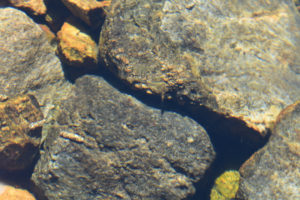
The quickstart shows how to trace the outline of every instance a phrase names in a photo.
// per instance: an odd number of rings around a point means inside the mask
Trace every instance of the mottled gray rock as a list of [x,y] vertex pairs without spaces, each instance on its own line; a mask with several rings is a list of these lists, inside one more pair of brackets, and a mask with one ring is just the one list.
[[225,2],[221,0],[212,1],[200,0],[146,0],[142,1],[128,0],[112,0],[100,37],[100,54],[110,69],[134,88],[140,89],[150,94],[158,94],[165,98],[176,98],[179,102],[205,106],[211,110],[227,117],[232,117],[244,121],[248,127],[258,131],[264,136],[267,130],[275,120],[280,111],[286,106],[300,98],[300,37],[299,33],[300,23],[300,17],[295,8],[294,3],[290,0],[274,0],[270,1],[258,0],[240,1],[230,0]]
[[49,117],[48,112],[55,109],[55,102],[62,98],[68,91],[70,84],[65,80],[60,61],[55,55],[54,51],[48,42],[45,34],[38,25],[33,22],[26,14],[21,11],[11,8],[0,8],[0,96],[14,96],[29,93],[34,95],[37,99],[40,105],[44,115],[44,117]]
[[44,150],[31,178],[37,186],[45,192],[45,196],[50,200],[55,199],[113,199],[167,199],[171,200],[182,199],[196,192],[192,183],[200,179],[210,165],[214,158],[214,150],[204,129],[194,121],[188,118],[172,112],[162,112],[158,109],[152,108],[141,103],[131,96],[118,91],[101,78],[93,76],[85,76],[76,80],[74,91],[60,106],[60,110],[57,114],[57,124],[53,124],[52,130],[45,142]]
[[267,199],[278,200],[289,199],[293,200],[300,199],[300,100],[282,111],[278,117],[269,142],[265,147],[254,154],[243,166],[240,170],[241,174],[240,188],[238,194],[241,199],[254,200]]

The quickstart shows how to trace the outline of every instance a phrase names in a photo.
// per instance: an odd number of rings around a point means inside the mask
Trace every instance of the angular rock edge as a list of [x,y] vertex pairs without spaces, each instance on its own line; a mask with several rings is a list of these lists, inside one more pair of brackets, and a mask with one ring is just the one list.
[[300,165],[300,101],[298,101],[283,110],[277,118],[275,126],[272,130],[272,134],[268,143],[260,150],[253,155],[244,164],[240,169],[241,175],[240,187],[238,193],[238,197],[242,199],[299,199],[300,173],[299,174]]

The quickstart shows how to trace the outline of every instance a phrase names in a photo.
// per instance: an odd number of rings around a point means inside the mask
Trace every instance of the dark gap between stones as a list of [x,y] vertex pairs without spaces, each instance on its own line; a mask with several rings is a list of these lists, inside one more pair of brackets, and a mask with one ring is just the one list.
[[[165,111],[171,111],[176,112],[184,116],[188,116],[196,121],[205,128],[215,149],[217,155],[215,160],[199,182],[195,183],[196,193],[191,197],[187,198],[187,200],[209,200],[210,191],[214,183],[215,179],[225,171],[232,169],[238,170],[241,165],[256,151],[265,145],[270,135],[270,130],[264,138],[257,132],[247,127],[244,122],[237,119],[227,118],[204,107],[196,107],[188,103],[184,105],[180,105],[175,101],[162,101],[162,98],[158,95],[155,96],[146,94],[142,91],[133,90],[128,84],[118,78],[112,73],[105,69],[104,64],[98,69],[78,69],[68,66],[63,67],[66,79],[72,83],[74,83],[77,78],[86,74],[90,74],[103,77],[108,83],[121,92],[131,95],[147,105],[156,108],[160,109],[162,113]],[[33,164],[28,169],[18,172],[8,172],[0,171],[0,179],[8,183],[14,184],[18,183],[23,188],[27,189],[35,194],[38,200],[48,200],[37,188],[34,184],[29,181],[35,165],[39,158],[39,155],[37,155]],[[50,10],[58,7],[67,12],[68,12],[65,17],[70,14],[63,4],[58,1],[52,1],[46,0],[45,2]],[[92,31],[91,29],[92,37],[98,44],[98,39],[100,34],[101,26]],[[41,17],[29,15],[36,23],[46,24],[46,21]],[[52,29],[53,32],[58,31]]]
[[43,192],[36,193],[37,187],[34,186],[30,179],[32,174],[34,170],[34,168],[40,158],[40,156],[39,152],[38,152],[33,161],[31,165],[26,168],[27,169],[16,171],[11,171],[0,170],[0,179],[3,183],[14,186],[18,186],[18,188],[25,189],[32,193],[36,198],[38,200],[49,200],[41,193]]
[[[168,111],[177,112],[183,116],[187,116],[193,119],[205,128],[216,151],[216,158],[199,182],[195,183],[196,193],[185,200],[209,200],[210,191],[214,183],[215,179],[225,171],[233,169],[238,170],[241,165],[256,151],[265,145],[269,138],[270,132],[264,138],[257,132],[247,127],[243,121],[232,118],[227,118],[204,107],[197,107],[189,103],[189,99],[185,99],[185,105],[181,105],[175,100],[162,100],[161,96],[157,95],[149,95],[142,91],[132,89],[129,84],[121,80],[113,73],[107,70],[103,62],[98,69],[81,69],[64,65],[63,68],[66,79],[72,83],[78,78],[86,74],[94,75],[103,77],[106,81],[119,91],[130,95],[147,105],[161,110],[161,112]],[[37,155],[33,164],[28,169],[18,172],[9,173],[0,171],[0,179],[9,183],[14,184],[18,183],[22,188],[27,189],[35,195],[38,200],[47,200],[46,196],[29,180],[33,171],[34,167],[40,156]],[[45,2],[50,10],[58,7],[67,12],[63,15],[66,17],[70,14],[63,4],[58,1],[47,1]],[[96,28],[92,30],[85,26],[86,29],[90,31],[92,37],[98,44],[98,40],[102,26]],[[29,15],[37,24],[47,24],[43,17]],[[112,66],[112,70],[116,73],[116,67]],[[57,30],[54,30],[50,27],[55,34]],[[174,97],[176,94],[169,94]],[[181,169],[174,169],[179,171]]]
[[172,111],[191,118],[204,127],[208,134],[216,152],[216,158],[199,182],[195,183],[196,193],[191,197],[189,197],[185,200],[209,200],[210,191],[213,186],[215,179],[220,175],[227,170],[238,170],[243,163],[255,152],[266,144],[270,135],[270,130],[264,138],[256,131],[246,126],[245,122],[238,119],[226,117],[210,110],[203,106],[196,106],[186,100],[187,104],[181,105],[175,100],[166,100],[162,101],[161,95],[149,95],[142,91],[132,89],[129,84],[119,79],[116,75],[105,68],[104,64],[101,64],[98,69],[91,70],[87,69],[81,70],[68,66],[64,66],[64,71],[66,79],[73,83],[80,77],[86,74],[100,76],[103,78],[116,89],[122,92],[130,95],[147,105],[161,110],[162,115],[164,111]]
[[[257,132],[247,127],[244,122],[233,118],[227,118],[204,107],[197,107],[188,103],[184,105],[180,105],[174,100],[162,100],[161,96],[157,95],[149,95],[142,91],[135,90],[123,81],[118,78],[112,73],[106,69],[103,65],[94,70],[88,69],[84,69],[84,70],[64,65],[63,68],[66,80],[74,83],[76,79],[86,74],[94,75],[103,77],[106,81],[119,91],[130,95],[147,105],[161,110],[162,114],[166,111],[176,112],[184,116],[188,116],[196,121],[205,128],[215,149],[217,155],[215,160],[203,176],[199,182],[195,183],[196,193],[192,196],[187,198],[186,200],[209,200],[210,191],[214,183],[215,179],[225,171],[233,169],[238,170],[241,165],[256,151],[265,145],[269,138],[270,132],[264,138]],[[34,194],[38,200],[47,200],[46,196],[30,180],[31,175],[40,156],[39,153],[35,158],[33,163],[28,169],[17,172],[8,172],[0,171],[0,179],[5,182],[13,185],[17,184],[23,188],[28,190]],[[238,132],[244,133],[239,135]],[[231,130],[233,126],[235,130]]]
[[[260,148],[263,147],[268,140],[270,132],[264,138],[257,132],[247,127],[243,121],[232,118],[227,118],[204,107],[197,106],[187,103],[184,105],[180,105],[174,100],[162,100],[161,96],[157,95],[149,95],[142,91],[132,89],[128,84],[118,78],[111,72],[106,69],[103,65],[98,68],[100,69],[80,69],[64,65],[63,68],[66,80],[74,83],[76,79],[86,74],[94,75],[103,77],[106,81],[119,91],[130,95],[147,105],[161,110],[162,114],[167,111],[177,112],[183,116],[187,116],[198,122],[202,126],[204,127],[208,134],[217,154],[215,160],[203,176],[199,182],[195,183],[196,193],[192,196],[187,198],[186,200],[209,200],[210,191],[214,183],[215,179],[225,171],[233,169],[238,170],[241,165],[256,151]],[[7,183],[14,184],[18,183],[22,188],[27,189],[35,195],[38,200],[47,200],[46,196],[30,180],[31,175],[38,160],[41,155],[37,155],[33,163],[28,169],[17,172],[6,172],[0,171],[0,179]],[[237,134],[240,132],[244,134]]]

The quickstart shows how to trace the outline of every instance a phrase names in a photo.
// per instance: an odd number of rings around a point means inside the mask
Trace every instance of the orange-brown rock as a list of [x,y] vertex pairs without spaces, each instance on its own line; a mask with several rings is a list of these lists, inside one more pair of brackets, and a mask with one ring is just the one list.
[[39,148],[40,143],[41,139],[41,129],[43,122],[43,115],[40,109],[37,101],[34,96],[30,95],[23,95],[0,103],[0,169],[5,170],[20,170],[24,169],[30,165]]
[[14,7],[24,10],[34,15],[42,15],[46,14],[47,9],[45,5],[43,0],[25,0],[27,1],[21,0],[8,0],[10,4]]
[[73,14],[74,15],[78,17],[82,20],[87,24],[91,26],[95,26],[99,25],[101,21],[104,16],[104,12],[103,7],[109,6],[110,5],[110,1],[108,1],[86,0],[82,1],[83,0],[62,0],[62,1],[65,5]]
[[12,186],[6,185],[0,183],[0,199],[3,200],[35,200],[35,197],[29,192],[27,190],[21,189],[16,188]]
[[62,61],[67,64],[71,66],[82,67],[89,67],[87,68],[95,67],[98,61],[98,49],[96,43],[87,32],[80,24],[75,22],[76,21],[72,19],[68,19],[63,25],[61,29],[57,34],[59,42],[57,52]]

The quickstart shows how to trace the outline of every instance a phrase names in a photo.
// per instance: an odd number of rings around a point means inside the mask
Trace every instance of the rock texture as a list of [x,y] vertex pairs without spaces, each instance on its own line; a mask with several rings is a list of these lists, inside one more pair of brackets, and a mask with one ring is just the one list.
[[30,14],[37,15],[42,15],[46,14],[47,9],[44,3],[44,0],[25,0],[27,1],[21,0],[8,0],[9,3],[13,6],[17,8],[21,9],[30,13]]
[[57,47],[57,39],[55,33],[53,33],[49,27],[43,24],[39,24],[40,28],[44,31],[46,36],[48,40],[48,41],[53,48],[55,51]]
[[41,133],[43,122],[43,115],[39,108],[38,103],[34,96],[20,96],[9,100],[5,102],[0,103],[0,170],[20,170],[24,169],[29,166],[32,162],[34,157],[39,150],[41,139]]
[[47,119],[51,116],[51,112],[56,109],[55,102],[59,101],[68,91],[70,84],[65,80],[60,61],[55,55],[53,49],[49,44],[44,32],[24,13],[12,8],[0,8],[0,76],[0,96],[16,96],[16,95],[29,93],[34,95],[37,99],[40,105],[45,118]]
[[98,63],[98,48],[96,42],[92,39],[87,30],[74,19],[71,18],[65,22],[61,28],[61,30],[57,33],[57,37],[59,41],[58,48],[58,54],[62,61],[71,66],[91,68],[95,68]]
[[78,17],[82,20],[87,24],[91,26],[98,26],[101,22],[104,16],[104,12],[103,8],[110,5],[110,1],[87,0],[81,1],[83,0],[62,0],[66,7],[71,11],[74,16]]
[[243,166],[240,170],[241,176],[240,188],[238,193],[240,198],[252,200],[253,199],[300,199],[300,194],[299,190],[300,186],[300,125],[300,100],[282,111],[278,117],[269,142],[265,147],[253,155]]
[[85,76],[76,80],[74,92],[67,100],[60,105],[60,110],[57,114],[58,123],[53,125],[48,138],[45,142],[44,150],[32,176],[34,183],[44,191],[46,196],[49,200],[56,199],[132,199],[162,199],[175,200],[183,199],[195,192],[193,182],[201,178],[214,159],[214,150],[204,129],[191,119],[172,112],[165,112],[152,108],[141,103],[129,95],[123,94],[116,90],[101,78],[93,76]]
[[99,45],[101,55],[110,69],[134,88],[143,90],[148,93],[158,94],[165,98],[174,98],[181,102],[205,107],[224,116],[241,120],[248,126],[264,135],[274,122],[276,117],[283,108],[300,98],[300,58],[298,54],[300,47],[299,27],[300,17],[296,10],[292,1],[284,0],[265,1],[261,0],[239,1],[225,1],[187,0],[160,1],[152,0],[139,1],[131,0],[112,0],[101,34]]

